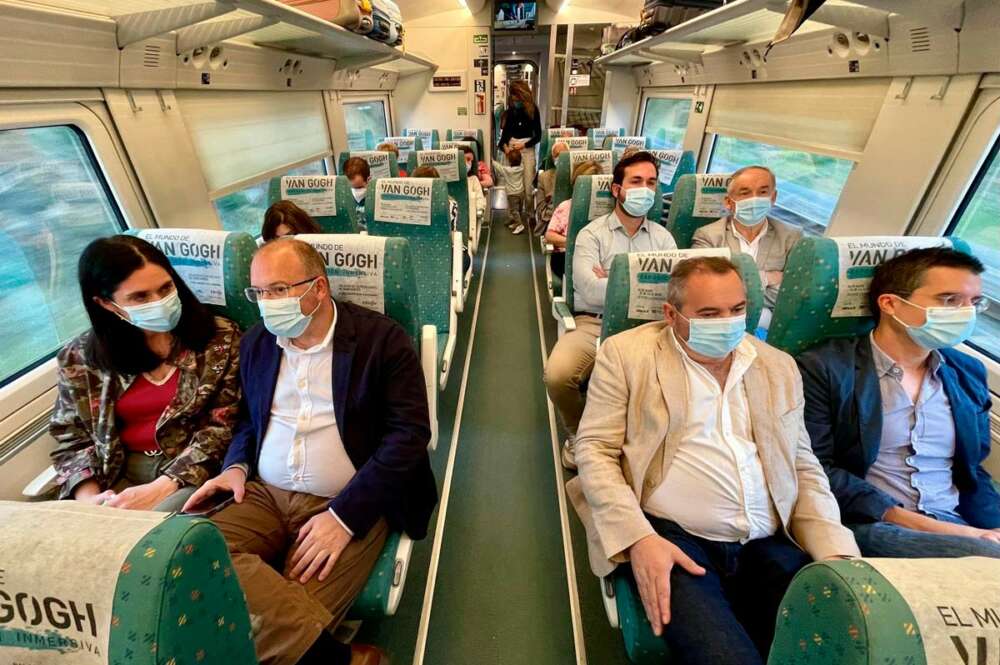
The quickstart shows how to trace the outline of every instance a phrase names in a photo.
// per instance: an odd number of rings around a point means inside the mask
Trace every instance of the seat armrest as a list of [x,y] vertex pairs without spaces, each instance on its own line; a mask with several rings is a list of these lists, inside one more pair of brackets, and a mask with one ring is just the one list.
[[400,537],[396,552],[393,570],[393,578],[386,605],[386,616],[393,616],[397,611],[404,589],[412,551],[413,542],[404,532]]
[[53,466],[50,465],[27,485],[22,489],[22,495],[31,498],[36,498],[44,496],[52,492],[56,488],[57,473]]
[[620,628],[619,617],[614,582],[610,574],[610,576],[599,578],[601,589],[602,600],[609,623],[611,627],[616,629]]
[[437,398],[438,394],[437,383],[438,368],[437,347],[437,339],[438,335],[436,327],[432,325],[423,325],[421,331],[421,343],[420,347],[421,363],[428,402],[428,410],[431,428],[431,438],[427,448],[434,451],[437,446],[439,432],[437,410]]
[[462,312],[464,308],[464,278],[462,264],[463,245],[461,232],[456,231],[452,233],[452,273],[451,296],[453,309],[457,312]]
[[553,298],[552,309],[553,316],[556,320],[561,330],[568,331],[575,330],[575,320],[564,297],[559,296]]
[[555,252],[555,248],[553,244],[547,242],[543,242],[543,253],[546,255],[550,255]]

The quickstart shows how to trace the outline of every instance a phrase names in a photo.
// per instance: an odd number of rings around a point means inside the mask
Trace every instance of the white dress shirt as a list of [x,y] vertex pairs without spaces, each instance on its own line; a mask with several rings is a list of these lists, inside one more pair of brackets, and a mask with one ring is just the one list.
[[756,235],[752,241],[747,241],[745,237],[736,229],[736,222],[730,219],[730,230],[737,239],[739,243],[741,253],[751,255],[756,261],[761,241],[768,231],[769,221],[765,219],[763,223],[763,227],[760,232]]
[[289,338],[277,337],[277,343],[283,350],[281,362],[271,408],[270,421],[261,447],[259,473],[263,481],[281,489],[331,498],[340,492],[355,475],[356,470],[345,449],[337,426],[333,390],[333,339],[337,315],[334,303],[334,317],[329,330],[322,342],[308,349],[298,349]]
[[746,394],[742,378],[756,357],[756,350],[745,338],[734,352],[732,365],[723,390],[709,371],[691,359],[682,345],[674,339],[683,361],[689,397],[687,415],[679,447],[662,482],[648,497],[643,509],[652,515],[673,521],[692,535],[713,541],[744,542],[773,535],[779,527],[779,521],[768,492],[762,466],[753,437]]

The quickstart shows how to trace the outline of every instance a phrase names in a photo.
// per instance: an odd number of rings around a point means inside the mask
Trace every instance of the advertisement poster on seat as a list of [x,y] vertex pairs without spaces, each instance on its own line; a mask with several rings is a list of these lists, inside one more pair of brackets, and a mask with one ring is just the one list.
[[683,153],[681,150],[651,150],[650,152],[659,162],[659,181],[664,185],[668,185],[672,182],[674,177]]
[[590,198],[587,218],[592,220],[597,217],[610,213],[614,208],[615,202],[611,192],[612,176],[609,174],[592,176],[591,194]]
[[176,271],[199,300],[203,303],[211,305],[226,306],[226,298],[223,266],[224,256],[224,246],[228,233],[223,231],[186,229],[143,230],[141,237],[157,247],[165,254]]
[[363,159],[369,164],[371,178],[386,178],[391,177],[390,157],[391,153],[380,151],[359,151],[357,152],[352,152],[351,156],[359,157]]
[[597,162],[603,173],[608,174],[612,173],[613,163],[613,155],[611,151],[597,150],[570,150],[570,169],[571,173],[581,162],[592,161]]
[[337,215],[336,206],[336,196],[335,192],[336,176],[284,176],[281,180],[281,198],[293,202],[310,215],[314,217],[333,216]]
[[458,156],[453,148],[446,150],[426,150],[417,152],[417,166],[430,166],[436,169],[440,177],[449,182],[454,182],[460,180],[460,173],[458,164],[460,159],[464,164],[464,158]]
[[729,248],[702,248],[700,249],[672,250],[632,253],[628,253],[630,287],[628,309],[628,318],[643,320],[659,320],[663,318],[663,306],[667,298],[667,287],[674,265],[683,260],[695,257],[708,256],[730,257]]
[[731,176],[727,174],[702,174],[697,176],[695,200],[692,213],[693,217],[709,217],[718,218],[727,214],[724,201]]
[[427,226],[431,225],[431,211],[433,178],[387,178],[378,181],[377,186],[374,217],[376,221],[394,223]]
[[318,235],[304,234],[296,238],[312,245],[323,258],[326,265],[332,294],[335,300],[350,302],[381,313],[385,312],[384,289],[385,237],[358,235],[344,235],[331,242],[329,235]]

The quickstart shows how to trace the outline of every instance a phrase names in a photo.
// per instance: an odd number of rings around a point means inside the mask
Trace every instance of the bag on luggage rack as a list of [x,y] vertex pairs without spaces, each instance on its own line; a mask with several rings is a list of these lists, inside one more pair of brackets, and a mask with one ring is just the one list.
[[391,0],[280,0],[285,4],[289,5],[352,31],[392,45],[398,45],[402,43],[403,30],[401,14],[397,4]]

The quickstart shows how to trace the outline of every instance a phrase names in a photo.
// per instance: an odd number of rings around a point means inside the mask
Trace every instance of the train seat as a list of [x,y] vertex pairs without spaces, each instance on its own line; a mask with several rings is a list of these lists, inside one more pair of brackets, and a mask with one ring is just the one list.
[[613,157],[610,151],[577,150],[571,149],[559,155],[555,165],[556,173],[552,204],[553,208],[573,196],[573,187],[571,183],[571,176],[574,169],[581,163],[587,161],[596,161],[601,167],[602,173],[611,175],[613,167]]
[[874,326],[867,304],[867,294],[874,267],[897,254],[914,248],[950,244],[954,249],[971,254],[971,249],[967,243],[956,237],[884,236],[868,236],[828,238],[806,236],[795,245],[789,255],[768,334],[767,342],[789,353],[795,355],[828,338],[854,336],[865,333]]
[[292,201],[310,215],[325,233],[357,233],[359,229],[357,217],[357,211],[351,191],[351,186],[346,176],[285,176],[272,178],[269,184],[268,195],[268,204],[272,205],[280,200]]
[[456,148],[460,149],[464,146],[468,146],[472,148],[475,160],[478,162],[480,158],[480,154],[478,145],[468,137],[461,137],[453,139],[447,139],[440,144],[440,149],[452,149]]
[[[412,174],[418,166],[433,166],[446,183],[449,195],[457,202],[459,209],[457,229],[461,233],[464,246],[471,248],[470,232],[475,214],[470,208],[469,190],[463,153],[456,148],[445,150],[425,150],[410,152],[407,172]],[[458,312],[462,312],[471,281],[472,269],[470,261],[470,269],[463,274],[461,297],[458,301]]]
[[424,149],[421,136],[412,136],[404,135],[395,137],[386,137],[382,142],[391,144],[396,146],[399,151],[398,166],[408,165],[410,152]]
[[746,330],[752,334],[756,330],[763,305],[763,293],[759,272],[752,257],[741,253],[732,254],[728,248],[703,248],[652,252],[637,252],[619,255],[614,258],[609,273],[601,335],[602,341],[608,337],[651,321],[662,320],[668,282],[674,266],[679,261],[700,256],[722,256],[731,259],[738,267],[747,292],[747,317]]
[[659,174],[660,185],[664,196],[671,198],[681,177],[695,172],[696,165],[694,153],[691,151],[650,149],[649,151],[660,163]]
[[435,129],[406,128],[402,131],[404,136],[419,136],[422,141],[422,149],[434,150],[439,149],[440,139],[439,130]]
[[611,144],[610,148],[614,155],[615,164],[619,160],[623,151],[628,148],[633,147],[642,150],[647,150],[650,146],[649,138],[642,136],[613,136],[611,140]]
[[[467,231],[469,251],[474,256],[478,251],[479,241],[483,225],[487,223],[487,216],[490,212],[491,207],[488,203],[491,197],[487,197],[486,211],[471,208],[472,203],[470,199],[468,231]],[[442,142],[441,149],[445,150],[458,149],[463,152],[462,159],[464,163],[464,145],[473,148],[473,162],[471,167],[473,173],[478,173],[480,159],[478,147],[473,141],[457,139]],[[464,171],[464,164],[462,164],[463,171],[468,179],[468,171]]]
[[[446,140],[452,141],[473,138],[478,142],[478,146],[484,146],[484,134],[482,129],[463,128],[457,129],[448,129],[446,132]],[[484,156],[480,154],[477,149],[477,159],[482,160]],[[475,150],[477,148],[476,144],[472,144]]]
[[399,177],[399,166],[397,162],[391,158],[391,153],[374,150],[366,150],[364,151],[345,151],[340,153],[338,160],[338,173],[343,173],[344,169],[344,165],[349,158],[354,157],[359,157],[365,160],[369,164],[371,178],[394,177]]
[[727,214],[724,203],[729,179],[729,174],[686,174],[679,177],[676,182],[666,224],[667,229],[671,232],[678,247],[683,249],[690,248],[695,231],[700,227],[715,221]]
[[606,137],[613,136],[625,136],[625,128],[597,127],[599,128],[591,128],[587,130],[587,136],[589,143],[588,147],[592,150],[604,149],[604,141]]
[[33,664],[88,663],[159,665],[166,663],[225,663],[229,665],[257,665],[250,617],[222,535],[210,519],[92,506],[70,501],[30,503],[0,501],[0,560],[4,560],[3,590],[19,600],[0,638],[0,660]]
[[818,665],[867,665],[871,663],[984,663],[995,660],[998,622],[994,600],[1000,596],[1000,561],[981,556],[956,559],[876,559],[834,560],[813,563],[799,571],[786,592],[776,619],[776,632],[768,661],[769,665],[808,663]]
[[557,138],[564,137],[574,137],[578,135],[576,129],[571,127],[563,127],[559,128],[548,128],[543,130],[542,137],[539,144],[540,152],[538,170],[555,168],[551,158],[551,148]]
[[369,220],[368,231],[372,236],[399,237],[409,240],[420,307],[421,325],[434,325],[438,335],[438,386],[442,390],[446,387],[457,339],[457,302],[462,296],[462,233],[451,231],[448,209],[448,190],[443,178],[382,178],[369,184],[366,200],[366,216]]

